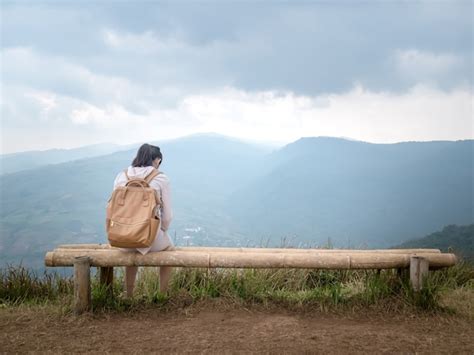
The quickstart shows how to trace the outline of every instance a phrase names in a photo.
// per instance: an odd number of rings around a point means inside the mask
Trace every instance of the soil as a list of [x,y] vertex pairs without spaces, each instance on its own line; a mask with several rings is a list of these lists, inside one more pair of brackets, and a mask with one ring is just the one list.
[[182,310],[166,311],[155,309],[130,313],[107,313],[83,315],[79,317],[52,315],[43,310],[9,308],[0,310],[0,352],[15,353],[52,351],[61,353],[78,352],[139,353],[143,352],[200,353],[251,353],[255,352],[286,353],[364,353],[369,352],[408,353],[474,353],[474,325],[472,320],[454,316],[389,314],[360,312],[352,314],[341,314],[314,312],[299,312],[280,309],[247,309],[243,307],[218,308],[211,306],[198,306]]

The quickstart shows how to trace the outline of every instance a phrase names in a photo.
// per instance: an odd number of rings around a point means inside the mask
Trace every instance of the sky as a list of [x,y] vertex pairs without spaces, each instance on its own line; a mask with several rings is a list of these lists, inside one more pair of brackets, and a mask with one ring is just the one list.
[[267,142],[291,142],[301,137],[314,136],[343,137],[377,143],[414,141],[473,139],[473,77],[473,1],[192,1],[1,1],[1,91],[0,95],[2,154],[36,149],[69,148],[105,142],[124,144],[179,137],[199,132],[214,132],[248,140]]

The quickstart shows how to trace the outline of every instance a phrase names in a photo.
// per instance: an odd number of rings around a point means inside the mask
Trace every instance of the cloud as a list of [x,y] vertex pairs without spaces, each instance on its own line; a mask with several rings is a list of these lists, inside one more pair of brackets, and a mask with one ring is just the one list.
[[52,93],[46,92],[33,91],[25,93],[25,97],[33,99],[38,104],[39,108],[39,114],[40,118],[46,118],[50,116],[50,112],[55,109],[58,105],[56,98],[56,95]]
[[[7,151],[23,150],[35,145],[49,148],[61,145],[67,147],[100,142],[131,143],[142,141],[173,138],[197,132],[214,132],[245,139],[290,142],[302,136],[337,136],[378,143],[388,143],[407,141],[474,139],[472,112],[474,97],[469,87],[462,87],[449,91],[445,91],[425,85],[419,85],[402,94],[388,91],[375,92],[358,85],[345,93],[330,93],[312,96],[298,95],[290,91],[246,91],[232,87],[226,87],[207,93],[185,95],[172,109],[152,100],[144,103],[149,109],[141,113],[130,111],[118,101],[108,104],[96,104],[50,92],[24,91],[18,89],[8,88],[9,95],[7,107],[15,107],[19,117],[36,112],[23,133],[24,141],[18,142],[14,136],[5,138]],[[57,134],[62,138],[58,143]]]
[[359,86],[345,93],[313,96],[298,96],[290,92],[284,93],[266,92],[252,93],[229,89],[212,96],[191,96],[182,104],[188,114],[198,117],[206,117],[203,130],[216,130],[221,133],[247,138],[290,141],[303,136],[343,136],[371,142],[388,143],[410,140],[466,139],[474,137],[472,126],[472,113],[473,95],[468,88],[461,88],[448,92],[424,86],[416,86],[404,94],[371,91]]
[[149,86],[144,83],[135,83],[130,78],[109,74],[94,72],[85,66],[68,61],[64,58],[55,56],[47,56],[29,47],[13,47],[4,49],[0,53],[2,60],[2,78],[5,85],[26,87],[30,92],[47,92],[77,100],[82,100],[95,105],[112,105],[118,102],[129,111],[140,113],[148,111],[148,103],[157,101],[169,103],[175,100],[176,96],[180,94],[180,90],[162,85],[158,88]]
[[[369,2],[352,8],[346,4],[266,2],[255,4],[236,2],[213,4],[142,2],[138,5],[125,2],[67,2],[61,5],[54,2],[40,5],[2,3],[2,48],[28,47],[45,57],[61,58],[68,63],[74,63],[96,74],[118,77],[152,87],[177,88],[188,93],[202,88],[206,90],[224,86],[233,86],[250,91],[287,90],[304,95],[315,95],[327,92],[345,92],[357,82],[372,90],[389,90],[403,92],[419,82],[416,69],[431,63],[437,68],[450,61],[449,55],[460,58],[464,64],[455,70],[449,70],[440,80],[436,69],[423,70],[422,81],[435,83],[445,89],[451,89],[472,79],[472,27],[471,4],[467,2],[407,3]],[[51,65],[45,71],[44,83],[48,81],[47,74],[57,78]],[[395,17],[404,21],[393,21]]]
[[106,141],[129,142],[160,138],[170,138],[200,131],[214,131],[246,138],[289,141],[304,135],[325,135],[344,136],[375,142],[387,142],[407,140],[454,139],[472,137],[472,6],[466,3],[366,3],[350,8],[345,4],[262,2],[255,4],[235,2],[208,5],[189,3],[184,4],[93,2],[79,2],[32,4],[2,3],[1,75],[2,151],[10,151],[61,146],[67,147]]
[[463,59],[461,56],[451,53],[436,53],[414,49],[410,49],[406,50],[396,50],[395,57],[396,65],[399,72],[405,77],[419,81],[436,81],[456,72],[459,68],[465,64]]
[[102,32],[104,42],[108,47],[113,49],[133,52],[139,54],[144,54],[168,51],[171,50],[181,50],[187,47],[183,42],[173,38],[158,38],[156,34],[151,31],[147,31],[138,34],[126,32],[122,33],[118,31],[110,29],[104,29]]

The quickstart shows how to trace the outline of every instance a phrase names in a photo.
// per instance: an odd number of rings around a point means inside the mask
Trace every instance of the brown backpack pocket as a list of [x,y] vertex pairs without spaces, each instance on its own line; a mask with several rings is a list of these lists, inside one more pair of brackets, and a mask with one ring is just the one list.
[[153,218],[131,224],[121,222],[107,218],[106,221],[106,228],[110,244],[115,247],[130,248],[143,248],[148,247],[152,244],[156,237],[157,231],[159,227],[160,220],[156,218]]

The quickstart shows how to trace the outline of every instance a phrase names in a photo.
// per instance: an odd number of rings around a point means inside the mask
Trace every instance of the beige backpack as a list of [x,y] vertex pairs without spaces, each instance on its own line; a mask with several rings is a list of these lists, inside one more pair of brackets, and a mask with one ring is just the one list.
[[160,224],[160,220],[155,214],[156,209],[160,207],[160,198],[155,191],[149,184],[154,177],[161,173],[154,169],[151,173],[143,179],[130,179],[125,171],[127,182],[125,186],[119,186],[113,191],[108,203],[106,213],[106,231],[110,245],[114,247],[133,248],[140,248],[149,247],[155,239]]

